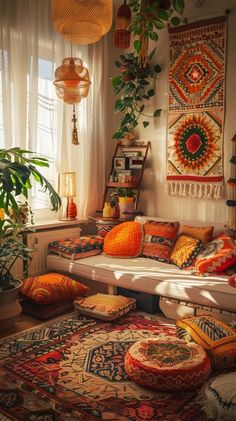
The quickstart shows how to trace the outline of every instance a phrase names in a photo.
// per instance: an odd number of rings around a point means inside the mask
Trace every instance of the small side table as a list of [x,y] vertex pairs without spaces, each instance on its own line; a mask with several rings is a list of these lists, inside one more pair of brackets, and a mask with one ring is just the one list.
[[98,231],[98,235],[105,237],[108,232],[117,225],[125,221],[123,220],[112,218],[106,218],[100,217],[102,218],[96,218],[96,226]]

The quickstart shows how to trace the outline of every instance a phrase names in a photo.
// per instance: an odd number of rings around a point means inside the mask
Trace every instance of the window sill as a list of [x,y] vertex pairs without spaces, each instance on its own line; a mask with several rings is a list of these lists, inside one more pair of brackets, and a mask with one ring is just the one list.
[[71,220],[62,220],[62,221],[57,219],[53,220],[44,220],[39,221],[35,220],[34,223],[34,225],[32,225],[32,229],[35,230],[41,230],[57,228],[65,227],[66,228],[72,226],[78,226],[82,224],[88,224],[92,222],[87,218],[79,218],[81,219]]

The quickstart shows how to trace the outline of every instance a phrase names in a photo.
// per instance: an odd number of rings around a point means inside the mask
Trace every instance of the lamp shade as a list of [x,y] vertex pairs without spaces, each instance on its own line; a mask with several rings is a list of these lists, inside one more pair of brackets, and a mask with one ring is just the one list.
[[85,45],[97,42],[98,40],[110,30],[112,22],[112,0],[52,0],[51,4],[52,6],[52,18],[55,28],[64,38],[72,43],[77,44]]
[[90,81],[89,77],[89,73],[87,68],[83,66],[83,61],[79,58],[71,57],[63,58],[62,65],[57,68],[55,72],[55,80],[53,83],[56,88],[56,95],[66,103],[71,104],[75,104],[80,102],[82,98],[87,97],[89,90]]
[[59,174],[59,184],[58,191],[60,196],[63,197],[68,198],[77,196],[76,195],[76,173],[74,172],[64,172]]

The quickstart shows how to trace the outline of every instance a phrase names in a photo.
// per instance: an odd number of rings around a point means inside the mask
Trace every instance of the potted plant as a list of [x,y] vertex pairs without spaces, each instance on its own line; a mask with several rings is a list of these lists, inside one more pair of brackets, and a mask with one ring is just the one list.
[[133,190],[129,188],[121,187],[117,187],[111,191],[111,198],[118,198],[118,202],[119,208],[120,219],[128,220],[133,218],[134,212],[135,198],[135,194]]
[[[30,151],[23,150],[17,147],[9,149],[0,149],[0,324],[1,328],[7,328],[13,323],[15,316],[19,314],[21,310],[17,297],[18,292],[22,284],[20,280],[14,278],[12,270],[15,263],[19,258],[23,263],[25,273],[30,264],[32,258],[31,251],[22,241],[21,234],[27,226],[28,220],[28,195],[29,191],[32,187],[32,181],[36,182],[41,186],[42,190],[48,193],[53,211],[57,211],[61,205],[61,199],[52,186],[36,167],[48,167],[49,163],[48,159],[44,157],[37,157]],[[33,215],[31,211],[31,218],[30,222],[33,223]]]
[[[128,29],[134,37],[133,47],[135,51],[120,56],[120,60],[114,62],[121,72],[112,78],[112,84],[115,96],[119,94],[119,98],[115,102],[115,113],[122,113],[118,130],[114,133],[113,138],[118,139],[122,139],[133,134],[133,130],[139,125],[140,117],[144,117],[142,124],[145,129],[149,124],[150,117],[159,117],[161,110],[157,109],[147,115],[145,109],[148,102],[156,93],[154,83],[158,74],[161,70],[160,66],[151,64],[156,52],[156,47],[149,55],[149,41],[157,42],[159,37],[158,32],[168,25],[176,26],[181,23],[180,15],[184,13],[185,4],[184,0],[129,0],[128,4],[133,13],[132,21]],[[181,21],[187,23],[186,18]]]

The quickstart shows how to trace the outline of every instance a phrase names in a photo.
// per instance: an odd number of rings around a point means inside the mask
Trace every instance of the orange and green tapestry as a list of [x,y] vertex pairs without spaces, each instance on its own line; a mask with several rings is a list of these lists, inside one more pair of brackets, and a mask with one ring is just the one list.
[[226,26],[226,17],[222,16],[170,29],[169,104],[167,174],[167,193],[173,196],[217,199],[222,197],[223,179],[223,136],[225,60]]

